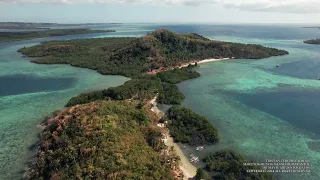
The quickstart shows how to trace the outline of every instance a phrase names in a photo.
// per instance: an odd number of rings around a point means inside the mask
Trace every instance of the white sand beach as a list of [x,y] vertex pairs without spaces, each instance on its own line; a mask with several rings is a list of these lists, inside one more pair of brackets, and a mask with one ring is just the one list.
[[173,146],[178,156],[180,157],[181,161],[180,169],[181,169],[184,175],[184,179],[186,180],[190,178],[192,178],[196,175],[197,169],[193,164],[189,162],[189,160],[182,151],[180,147],[175,143],[174,142],[172,137],[167,136],[165,140],[164,141],[165,144],[169,147]]
[[[185,155],[179,146],[175,143],[174,142],[173,138],[168,135],[167,135],[165,139],[164,140],[165,145],[169,147],[173,146],[177,154],[180,158],[181,159],[181,163],[180,168],[184,175],[184,179],[186,180],[190,178],[193,178],[196,174],[197,168],[191,163],[189,161],[188,157],[185,156]],[[152,106],[151,110],[159,115],[164,115],[164,111],[163,113],[157,106],[157,96],[150,101],[150,103]]]
[[211,62],[220,61],[224,60],[228,60],[231,58],[223,58],[219,59],[207,59],[196,62],[199,64]]
[[206,59],[198,61],[192,61],[192,62],[180,65],[179,68],[187,67],[189,64],[194,65],[196,64],[194,63],[201,64],[211,62],[226,60],[234,59],[233,57],[231,58],[227,58],[213,59]]

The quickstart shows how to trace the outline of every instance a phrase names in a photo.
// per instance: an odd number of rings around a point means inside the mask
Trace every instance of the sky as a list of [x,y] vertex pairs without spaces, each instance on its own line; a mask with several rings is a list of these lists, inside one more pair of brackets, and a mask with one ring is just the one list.
[[39,22],[72,23],[145,23],[168,22],[197,23],[293,23],[320,24],[320,0],[0,0],[0,21]]

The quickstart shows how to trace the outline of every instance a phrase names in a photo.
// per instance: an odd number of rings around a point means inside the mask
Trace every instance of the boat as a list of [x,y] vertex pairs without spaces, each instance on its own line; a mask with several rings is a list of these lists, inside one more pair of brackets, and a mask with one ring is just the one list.
[[204,150],[204,147],[203,146],[199,146],[195,148],[197,149],[195,150],[200,151]]
[[190,155],[190,159],[189,159],[191,163],[195,163],[199,162],[199,157],[195,156],[192,154]]
[[279,64],[275,66],[278,67],[276,68],[280,67],[280,64]]

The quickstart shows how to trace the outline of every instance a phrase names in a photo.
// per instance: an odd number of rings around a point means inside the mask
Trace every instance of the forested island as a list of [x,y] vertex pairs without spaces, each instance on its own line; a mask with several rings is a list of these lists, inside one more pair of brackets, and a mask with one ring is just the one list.
[[96,70],[102,74],[113,75],[121,75],[131,77],[156,69],[165,68],[178,65],[182,63],[189,63],[190,61],[216,58],[255,59],[267,58],[272,56],[287,55],[287,51],[271,48],[264,47],[259,45],[234,43],[210,40],[198,34],[178,34],[165,29],[161,29],[140,38],[111,38],[85,39],[62,41],[45,42],[36,46],[20,49],[19,51],[29,57],[39,57],[32,62],[44,64],[69,64],[73,66],[88,68]]
[[11,29],[20,30],[37,29],[46,29],[54,27],[58,27],[75,26],[92,25],[109,24],[121,24],[119,23],[87,23],[73,24],[69,24],[51,23],[43,23],[25,22],[0,22],[0,29]]
[[[45,128],[42,133],[35,160],[29,165],[29,169],[26,174],[25,179],[182,179],[183,175],[179,171],[179,158],[172,149],[163,143],[164,133],[168,129],[176,142],[187,143],[192,146],[217,143],[219,139],[218,130],[205,118],[180,105],[185,96],[180,92],[176,84],[189,79],[197,78],[201,75],[195,71],[198,63],[191,63],[202,59],[227,57],[257,59],[288,54],[287,51],[264,47],[260,45],[249,45],[216,41],[212,41],[200,35],[194,34],[177,34],[168,30],[161,29],[141,38],[108,38],[46,42],[33,47],[23,48],[18,51],[30,57],[39,57],[32,62],[47,64],[66,64],[93,69],[103,74],[117,74],[126,76],[132,79],[120,86],[93,92],[81,94],[70,99],[65,109],[61,110],[45,121]],[[266,173],[256,174],[246,173],[242,164],[245,160],[239,155],[230,151],[223,151],[208,155],[204,160],[207,166],[203,169],[199,169],[196,178],[201,179],[221,178],[226,179],[272,179],[271,175]],[[160,117],[153,111],[151,101],[155,97],[159,103],[176,105],[169,109],[165,117]],[[166,123],[166,128],[157,127],[158,123]],[[223,177],[223,172],[227,172],[227,176]],[[186,63],[187,67],[180,67]],[[155,74],[153,70],[159,70]]]
[[304,43],[309,44],[320,44],[320,39],[313,39],[309,40],[303,41]]
[[60,36],[76,34],[82,34],[97,33],[112,32],[116,32],[112,30],[99,30],[79,29],[50,29],[48,30],[31,31],[11,32],[0,32],[0,43],[3,42],[17,41],[24,40],[28,40],[38,38],[42,38],[56,36]]

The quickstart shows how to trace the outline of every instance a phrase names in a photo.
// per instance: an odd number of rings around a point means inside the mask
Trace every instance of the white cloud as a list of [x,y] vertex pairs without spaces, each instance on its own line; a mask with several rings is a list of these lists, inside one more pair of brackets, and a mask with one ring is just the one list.
[[320,0],[0,0],[0,2],[5,3],[65,3],[69,4],[86,3],[132,3],[155,4],[178,5],[196,6],[210,4],[215,4],[215,5],[230,9],[236,9],[242,11],[251,11],[272,12],[295,13],[320,13]]

